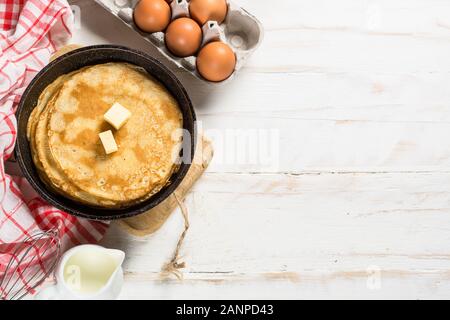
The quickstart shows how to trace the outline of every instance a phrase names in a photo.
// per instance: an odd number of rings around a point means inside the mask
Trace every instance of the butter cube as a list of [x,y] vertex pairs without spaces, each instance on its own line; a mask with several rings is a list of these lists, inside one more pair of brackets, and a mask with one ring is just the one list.
[[119,130],[126,122],[130,117],[131,116],[131,112],[120,104],[121,103],[114,103],[112,107],[104,114],[104,120],[108,122],[110,124],[117,130]]
[[114,138],[113,134],[111,130],[109,130],[99,134],[99,136],[105,150],[106,154],[110,154],[118,151],[118,147]]

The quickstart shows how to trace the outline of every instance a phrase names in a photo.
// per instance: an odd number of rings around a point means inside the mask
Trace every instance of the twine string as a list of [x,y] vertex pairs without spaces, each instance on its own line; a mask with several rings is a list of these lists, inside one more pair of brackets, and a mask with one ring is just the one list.
[[178,241],[173,255],[171,260],[163,266],[162,273],[163,277],[170,277],[170,275],[173,275],[180,280],[184,279],[183,278],[183,273],[179,270],[185,268],[185,262],[180,262],[180,250],[182,246],[187,233],[190,226],[189,221],[188,210],[184,202],[177,197],[177,192],[172,193],[181,211],[182,215],[184,219],[184,229]]

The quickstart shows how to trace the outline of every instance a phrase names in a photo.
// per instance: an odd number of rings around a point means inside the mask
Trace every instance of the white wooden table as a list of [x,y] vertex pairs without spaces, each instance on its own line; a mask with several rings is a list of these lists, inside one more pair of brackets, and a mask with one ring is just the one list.
[[261,19],[266,31],[264,43],[233,82],[222,87],[210,88],[168,63],[148,44],[91,0],[72,0],[81,10],[81,28],[75,32],[73,42],[82,44],[115,43],[143,50],[165,62],[176,73],[187,88],[206,131],[216,138],[236,130],[270,132],[276,137],[271,143],[263,137],[258,140],[275,147],[278,152],[268,165],[226,160],[226,155],[233,155],[233,147],[216,140],[216,160],[186,200],[191,217],[191,228],[181,252],[187,265],[183,281],[161,281],[158,273],[171,254],[183,225],[181,215],[177,211],[158,233],[148,238],[133,238],[112,225],[102,245],[126,250],[124,299],[229,298],[450,298],[450,0],[234,0]]

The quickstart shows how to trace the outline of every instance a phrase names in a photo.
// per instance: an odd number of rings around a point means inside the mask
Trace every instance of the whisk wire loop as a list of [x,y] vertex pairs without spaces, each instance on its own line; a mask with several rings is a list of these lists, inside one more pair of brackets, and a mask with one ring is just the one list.
[[59,231],[55,230],[44,231],[35,233],[28,237],[18,244],[12,253],[3,275],[0,274],[0,298],[6,300],[19,300],[23,298],[28,294],[33,293],[35,289],[43,283],[48,276],[52,273],[56,266],[59,258],[61,247]]

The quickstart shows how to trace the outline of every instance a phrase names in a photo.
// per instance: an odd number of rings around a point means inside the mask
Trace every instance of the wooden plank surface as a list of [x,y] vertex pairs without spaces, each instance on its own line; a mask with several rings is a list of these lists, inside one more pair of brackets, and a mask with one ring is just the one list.
[[[113,225],[102,244],[126,250],[126,280],[122,298],[154,299],[194,298],[450,298],[450,146],[447,141],[450,131],[450,2],[445,0],[290,0],[268,1],[234,0],[261,19],[265,27],[264,43],[232,83],[219,87],[210,87],[165,62],[179,77],[191,96],[205,132],[214,139],[216,154],[214,162],[187,200],[192,226],[182,250],[187,265],[184,282],[160,280],[159,271],[170,255],[183,223],[178,211],[156,235],[142,239],[131,237]],[[75,32],[73,42],[82,44],[115,43],[137,48],[165,61],[156,50],[90,0],[72,0],[81,10],[81,28]],[[260,162],[245,158],[239,161],[239,146],[252,146],[249,135],[259,133],[257,142],[272,151]]]

